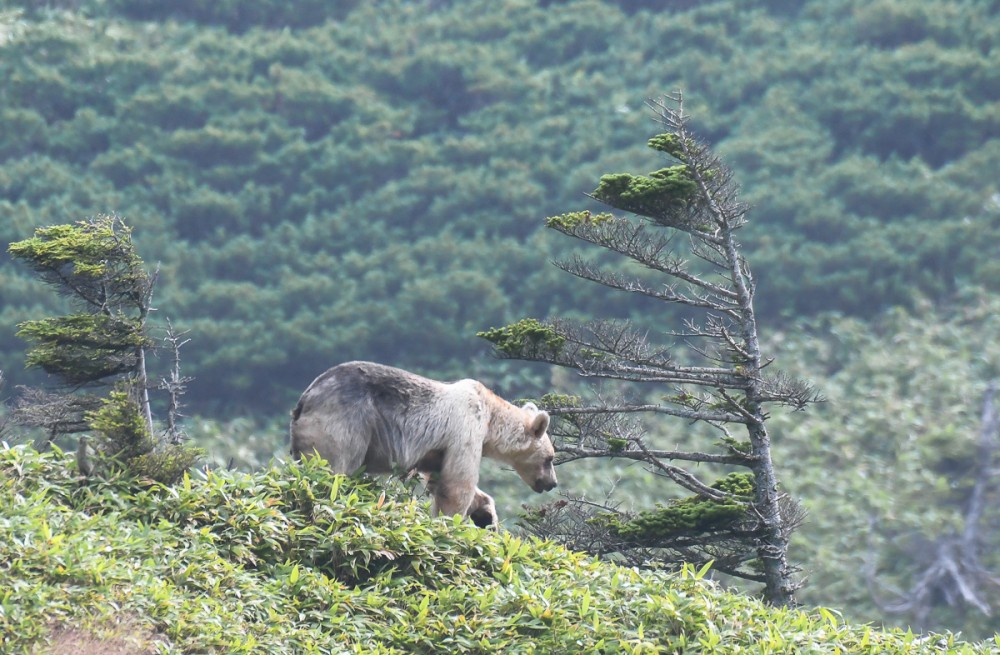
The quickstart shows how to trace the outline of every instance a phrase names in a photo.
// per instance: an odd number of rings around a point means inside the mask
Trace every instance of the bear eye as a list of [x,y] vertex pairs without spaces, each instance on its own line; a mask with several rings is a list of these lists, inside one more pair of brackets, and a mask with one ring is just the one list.
[[544,463],[547,465],[551,465],[552,464],[554,460],[554,456],[550,456],[546,458]]

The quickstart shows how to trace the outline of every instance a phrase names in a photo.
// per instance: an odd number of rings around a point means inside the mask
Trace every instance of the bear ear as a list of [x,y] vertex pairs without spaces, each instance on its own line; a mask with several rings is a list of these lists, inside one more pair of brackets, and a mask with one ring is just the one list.
[[536,438],[541,438],[545,435],[549,426],[550,420],[549,414],[544,411],[539,411],[532,420],[532,421],[529,427],[530,433]]

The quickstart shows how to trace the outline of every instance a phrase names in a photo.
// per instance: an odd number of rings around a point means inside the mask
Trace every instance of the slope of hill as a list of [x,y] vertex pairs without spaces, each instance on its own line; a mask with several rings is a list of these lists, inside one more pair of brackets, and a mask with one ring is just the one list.
[[727,594],[690,571],[680,576],[620,568],[579,555],[552,544],[479,530],[467,523],[428,519],[420,502],[388,498],[370,485],[331,475],[315,463],[280,465],[253,475],[211,472],[168,489],[130,478],[80,480],[66,455],[3,447],[0,460],[0,653],[53,653],[66,644],[123,653],[417,653],[421,652],[492,653],[622,652],[627,653],[987,653],[989,646],[958,643],[952,636],[923,637],[842,624],[830,610],[801,611],[769,608],[747,597]]

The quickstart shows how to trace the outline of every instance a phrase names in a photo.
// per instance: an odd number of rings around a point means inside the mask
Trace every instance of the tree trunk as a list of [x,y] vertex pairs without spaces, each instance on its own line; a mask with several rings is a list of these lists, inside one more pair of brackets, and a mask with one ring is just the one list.
[[153,422],[150,403],[148,379],[145,360],[145,349],[141,347],[137,349],[137,373],[138,397],[150,438],[153,436]]
[[765,581],[765,600],[774,606],[794,605],[794,586],[787,562],[788,537],[781,512],[780,495],[771,457],[769,436],[764,424],[749,427],[754,462],[751,468],[754,475],[756,490],[754,508],[762,523],[757,551],[763,566]]

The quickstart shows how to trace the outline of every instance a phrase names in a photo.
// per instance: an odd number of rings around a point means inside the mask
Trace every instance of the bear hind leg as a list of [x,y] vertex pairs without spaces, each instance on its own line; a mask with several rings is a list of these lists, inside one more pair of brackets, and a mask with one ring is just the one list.
[[498,526],[498,519],[494,499],[480,489],[477,488],[471,505],[468,511],[468,516],[476,526],[482,528],[490,528]]

